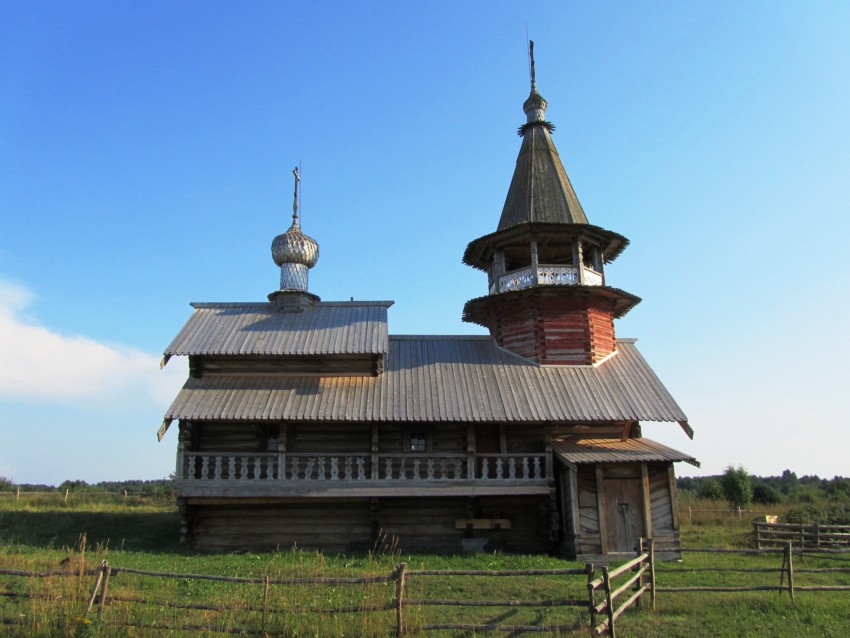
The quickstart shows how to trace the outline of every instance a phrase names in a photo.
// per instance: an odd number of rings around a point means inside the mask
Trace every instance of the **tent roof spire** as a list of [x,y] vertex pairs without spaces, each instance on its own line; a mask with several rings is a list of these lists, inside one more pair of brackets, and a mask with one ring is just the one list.
[[567,175],[550,135],[556,127],[544,118],[548,103],[537,90],[534,54],[534,42],[529,41],[530,78],[531,90],[522,107],[528,119],[517,131],[523,140],[509,190],[498,226],[500,230],[522,223],[535,222],[573,224],[578,223],[587,224],[588,220]]

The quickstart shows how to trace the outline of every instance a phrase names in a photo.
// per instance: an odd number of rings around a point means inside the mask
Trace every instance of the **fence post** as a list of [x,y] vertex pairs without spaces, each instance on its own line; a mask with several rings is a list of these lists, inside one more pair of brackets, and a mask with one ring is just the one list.
[[396,634],[399,638],[404,635],[403,615],[403,599],[406,573],[407,563],[401,563],[397,567],[395,576],[396,576],[396,613],[397,629]]
[[592,585],[595,573],[595,566],[591,563],[587,563],[586,566],[587,580],[588,598],[590,621],[591,630],[596,626],[596,612],[595,591]]
[[84,616],[88,615],[92,608],[97,594],[98,588],[100,587],[102,580],[104,576],[104,569],[106,562],[104,559],[101,564],[101,568],[97,572],[96,580],[87,604],[84,614]]
[[262,631],[264,635],[266,632],[266,626],[268,610],[269,577],[270,576],[266,575],[264,577],[263,607],[262,624]]
[[789,593],[792,603],[795,603],[795,598],[793,580],[793,558],[792,543],[788,542],[786,546],[787,562],[788,585]]
[[66,503],[67,503],[69,493],[69,489],[66,489],[64,495],[63,502]]
[[20,485],[16,486],[16,502],[18,502],[20,497]]
[[655,570],[654,547],[654,538],[650,538],[648,541],[648,552],[649,570],[651,605],[652,610],[655,611],[656,607],[656,593]]
[[603,569],[603,580],[606,602],[606,611],[608,618],[608,631],[611,638],[616,638],[614,623],[614,616],[613,601],[611,595],[611,586],[608,568],[606,565]]
[[759,550],[762,548],[761,543],[761,523],[754,523],[756,540],[757,549]]
[[[643,553],[645,544],[648,540],[639,536],[637,550],[637,557],[641,557]],[[640,591],[644,583],[644,574],[641,572],[634,586],[635,591]],[[640,572],[644,565],[644,561],[642,560],[634,567],[633,571]],[[636,609],[642,609],[642,600],[643,596],[641,594],[636,601]]]
[[103,576],[98,607],[98,613],[97,617],[99,622],[102,617],[104,605],[106,600],[107,589],[111,572],[111,567],[109,567],[107,561],[104,559],[102,566]]

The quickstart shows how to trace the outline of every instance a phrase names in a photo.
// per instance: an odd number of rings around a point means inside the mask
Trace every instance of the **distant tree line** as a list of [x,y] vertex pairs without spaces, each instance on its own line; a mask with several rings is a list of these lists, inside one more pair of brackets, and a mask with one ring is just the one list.
[[168,496],[174,494],[174,478],[148,480],[104,481],[91,484],[81,480],[67,480],[56,486],[43,484],[15,483],[9,478],[0,476],[0,491],[14,491],[19,488],[22,492],[63,492],[67,490],[72,493],[77,492],[98,492],[121,493],[126,491],[128,495],[143,494],[157,496]]
[[732,507],[746,508],[752,503],[764,505],[778,505],[783,504],[795,506],[783,513],[782,520],[786,522],[833,524],[850,524],[850,478],[836,476],[831,479],[823,479],[817,476],[798,476],[793,471],[786,469],[781,475],[762,477],[749,475],[744,467],[729,466],[722,475],[702,477],[683,477],[676,479],[681,497],[694,496],[698,498],[713,500],[724,500]]

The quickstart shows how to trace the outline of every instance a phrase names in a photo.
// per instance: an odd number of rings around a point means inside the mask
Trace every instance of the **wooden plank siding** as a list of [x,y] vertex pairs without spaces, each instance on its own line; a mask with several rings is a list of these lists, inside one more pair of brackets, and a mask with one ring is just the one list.
[[[680,536],[678,520],[677,501],[675,491],[675,482],[671,482],[670,477],[673,472],[672,464],[649,464],[648,472],[651,503],[653,535],[662,558],[680,558]],[[664,552],[668,548],[672,548],[672,552]]]

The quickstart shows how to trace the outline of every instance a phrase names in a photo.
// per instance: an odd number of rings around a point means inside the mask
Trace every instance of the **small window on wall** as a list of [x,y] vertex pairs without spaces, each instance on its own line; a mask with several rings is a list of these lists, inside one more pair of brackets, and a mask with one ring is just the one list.
[[426,439],[424,433],[412,433],[410,437],[410,452],[415,453],[420,453],[426,451]]

